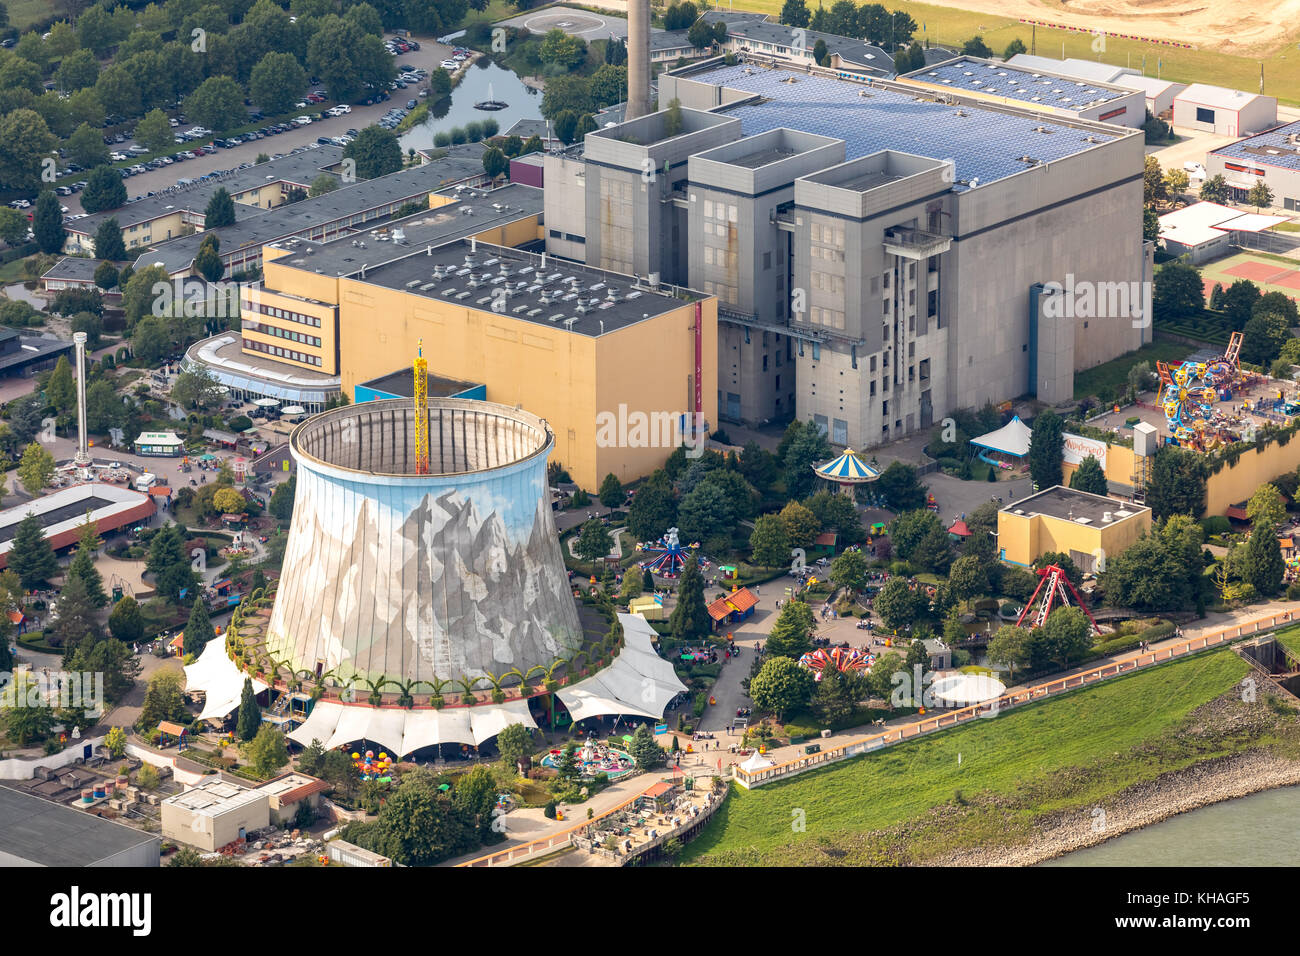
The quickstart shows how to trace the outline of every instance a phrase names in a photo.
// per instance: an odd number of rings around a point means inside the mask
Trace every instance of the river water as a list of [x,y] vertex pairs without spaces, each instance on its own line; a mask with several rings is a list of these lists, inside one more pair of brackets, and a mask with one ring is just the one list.
[[[541,92],[526,86],[515,73],[500,67],[484,58],[469,67],[463,79],[453,90],[450,98],[430,105],[429,117],[425,122],[407,131],[399,140],[402,151],[432,147],[435,133],[489,118],[499,123],[499,132],[503,134],[518,120],[526,118],[540,118]],[[489,99],[489,86],[491,97],[509,104],[504,110],[482,111],[474,108],[474,103]],[[392,95],[394,104],[402,99],[403,90]]]
[[1043,866],[1292,866],[1300,856],[1300,786],[1271,790],[1181,814],[1160,823],[1047,862]]

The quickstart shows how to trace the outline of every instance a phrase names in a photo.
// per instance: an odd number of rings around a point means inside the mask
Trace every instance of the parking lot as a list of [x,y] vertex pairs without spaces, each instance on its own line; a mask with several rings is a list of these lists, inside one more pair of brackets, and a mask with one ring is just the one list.
[[[214,154],[163,166],[124,180],[130,198],[160,191],[175,184],[181,178],[197,179],[208,173],[233,169],[244,163],[252,164],[260,152],[271,156],[290,153],[294,148],[309,146],[322,136],[333,138],[345,134],[350,129],[360,130],[381,120],[390,108],[404,105],[408,98],[418,98],[418,89],[426,87],[428,82],[421,82],[418,86],[390,92],[390,100],[366,106],[353,104],[350,114],[323,119],[306,126],[292,127],[289,131],[227,149],[217,149]],[[449,47],[419,38],[422,49],[396,55],[397,62],[430,71],[452,52]],[[61,204],[68,207],[70,215],[83,213],[78,194],[60,197]],[[129,140],[112,146],[112,150],[123,151],[135,143]],[[311,114],[321,112],[321,105],[312,104]],[[177,151],[194,148],[189,144],[175,146]],[[186,123],[176,129],[185,130],[194,125]],[[210,136],[195,143],[213,142]],[[277,118],[277,122],[287,122],[293,118]],[[293,115],[310,112],[302,109]],[[86,174],[80,173],[77,178],[84,179]],[[272,122],[266,119],[259,126]]]

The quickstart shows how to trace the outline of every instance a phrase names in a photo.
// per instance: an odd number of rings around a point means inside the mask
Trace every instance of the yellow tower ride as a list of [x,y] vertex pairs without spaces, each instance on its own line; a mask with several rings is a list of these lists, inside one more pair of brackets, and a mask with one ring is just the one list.
[[428,474],[430,470],[429,459],[428,434],[429,430],[427,396],[427,361],[422,356],[422,338],[418,345],[418,353],[413,366],[414,380],[414,416],[416,463],[416,474]]

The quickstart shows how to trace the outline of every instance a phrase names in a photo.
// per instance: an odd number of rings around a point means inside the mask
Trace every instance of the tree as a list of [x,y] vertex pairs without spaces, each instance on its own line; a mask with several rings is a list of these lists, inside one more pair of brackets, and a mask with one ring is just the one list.
[[1285,317],[1277,312],[1257,311],[1245,325],[1244,330],[1245,340],[1241,349],[1241,360],[1254,364],[1269,366],[1277,359],[1285,342],[1292,337]]
[[828,48],[823,38],[819,37],[814,44],[813,55],[814,61],[820,66],[824,66],[828,65],[829,57]]
[[988,657],[991,662],[1007,667],[1010,675],[1013,679],[1015,671],[1028,666],[1031,660],[1031,642],[1030,633],[1028,629],[1009,624],[1003,624],[990,641],[987,650]]
[[922,611],[921,597],[911,589],[903,578],[895,576],[890,578],[875,597],[873,604],[885,627],[894,631],[904,628],[913,623]]
[[591,519],[583,524],[579,537],[574,549],[578,556],[591,563],[594,571],[595,561],[608,555],[612,550],[613,542],[608,530],[600,519]]
[[46,740],[52,731],[55,718],[53,708],[46,706],[44,701],[39,699],[39,692],[33,687],[34,681],[29,672],[17,672],[12,679],[12,688],[6,688],[6,695],[11,694],[15,704],[5,710],[8,736],[15,740],[21,748]]
[[172,602],[180,601],[182,592],[194,586],[196,577],[185,551],[185,543],[178,524],[170,523],[154,534],[146,562],[146,570],[155,575],[155,585],[159,595]]
[[993,57],[993,52],[984,41],[982,37],[976,35],[964,43],[962,51],[964,55],[974,57],[987,59]]
[[1247,198],[1248,203],[1256,208],[1257,213],[1260,207],[1268,207],[1272,205],[1274,197],[1273,190],[1261,179],[1257,179],[1248,191]]
[[1159,216],[1153,208],[1147,207],[1143,207],[1143,240],[1148,241],[1155,242],[1159,240],[1160,234],[1160,225]]
[[1274,484],[1264,483],[1253,493],[1247,503],[1246,509],[1247,515],[1253,527],[1258,527],[1263,524],[1276,528],[1284,522],[1286,517],[1286,507],[1282,494]]
[[48,254],[58,253],[62,250],[66,234],[62,224],[62,213],[58,202],[51,190],[44,190],[40,194],[35,205],[32,228],[35,240],[41,251]]
[[133,328],[142,318],[153,314],[157,298],[153,289],[157,283],[168,283],[170,278],[163,266],[153,265],[132,272],[129,278],[119,277],[119,283],[122,293],[121,306],[124,312],[128,328]]
[[638,768],[644,770],[650,770],[662,765],[665,759],[665,755],[662,749],[655,743],[654,737],[647,725],[643,723],[633,732],[631,741],[628,746],[628,753],[636,762]]
[[564,110],[557,114],[553,121],[556,135],[564,145],[569,145],[576,141],[576,132],[579,114],[571,110]]
[[778,720],[784,721],[788,716],[807,704],[812,696],[815,682],[812,672],[789,657],[773,656],[764,661],[759,673],[750,680],[749,695],[759,710],[775,715]]
[[316,198],[334,191],[340,188],[340,182],[338,178],[327,173],[322,173],[314,178],[309,186],[308,193],[309,198]]
[[811,19],[810,13],[804,0],[785,0],[780,13],[780,22],[793,27],[802,28],[808,27]]
[[[1158,533],[1143,536],[1119,554],[1108,559],[1101,581],[1109,604],[1144,611],[1171,611],[1183,609],[1192,599],[1191,579],[1188,569],[1176,553]],[[1196,573],[1199,579],[1199,566]]]
[[[100,223],[96,231],[94,242],[95,256],[104,260],[119,261],[126,259],[126,250],[121,229],[115,216],[109,218]],[[116,284],[116,270],[113,277]]]
[[119,270],[108,261],[104,261],[97,266],[94,275],[94,280],[97,287],[106,291],[117,287],[119,275]]
[[548,31],[543,37],[538,49],[538,57],[544,64],[552,64],[564,70],[571,70],[581,65],[586,56],[587,51],[585,42],[579,37],[569,35],[559,28],[555,28]]
[[47,402],[60,414],[68,414],[74,410],[76,403],[76,387],[70,364],[65,356],[60,356],[52,373],[46,384],[45,394]]
[[140,717],[137,722],[137,727],[142,730],[152,730],[161,721],[174,719],[184,714],[182,683],[184,674],[177,670],[160,670],[155,672],[148,682]]
[[1186,191],[1189,186],[1189,178],[1187,172],[1181,169],[1171,169],[1165,173],[1165,180],[1167,189],[1170,194],[1180,194]]
[[143,637],[144,625],[138,602],[130,595],[124,595],[114,606],[108,617],[108,627],[114,638],[125,644],[134,645]]
[[16,210],[6,207],[0,207],[0,239],[11,245],[17,245],[23,242],[29,227],[26,218]]
[[516,768],[525,760],[531,757],[535,747],[531,729],[520,723],[512,723],[503,728],[497,736],[496,744],[503,760],[512,767]]
[[86,213],[94,213],[123,206],[127,199],[127,191],[121,176],[113,166],[104,165],[93,168],[87,177],[87,184],[83,189],[80,197],[83,209]]
[[943,527],[937,515],[925,509],[919,509],[901,513],[889,526],[889,535],[895,552],[904,559],[910,561],[921,542],[935,531],[943,532]]
[[114,726],[108,732],[105,738],[104,744],[110,755],[113,759],[121,759],[124,755],[127,741],[127,737],[123,728]]
[[861,684],[861,679],[855,674],[847,675],[836,667],[829,664],[823,668],[820,681],[817,681],[811,701],[811,709],[827,726],[834,727],[843,723],[852,717],[857,701],[857,689]]
[[1152,476],[1146,487],[1146,503],[1152,510],[1153,518],[1159,519],[1178,514],[1188,514],[1194,517],[1200,517],[1205,508],[1208,467],[1203,456],[1196,452],[1171,445],[1163,445],[1157,450],[1152,466]]
[[108,598],[103,588],[102,578],[94,563],[91,550],[78,546],[71,560],[67,574],[67,582],[75,578],[80,581],[92,606],[101,608],[107,605]]
[[753,505],[753,492],[740,474],[734,471],[719,469],[708,474],[682,498],[678,513],[678,521],[685,539],[703,541],[718,535],[728,535],[738,522],[749,518]]
[[816,479],[811,466],[832,456],[832,449],[822,429],[814,421],[800,422],[796,420],[788,426],[778,447],[778,456],[781,460],[788,495],[792,498],[803,499],[811,493]]
[[762,515],[755,520],[754,529],[751,533],[749,543],[752,550],[751,561],[756,565],[764,567],[778,567],[786,564],[791,558],[791,550],[790,541],[784,523],[778,515]]
[[820,532],[821,527],[816,517],[810,509],[796,501],[790,501],[784,507],[778,516],[784,528],[791,548],[807,548],[811,546]]
[[187,624],[184,629],[183,654],[188,655],[197,655],[201,653],[208,642],[216,638],[216,633],[210,619],[205,600],[201,597],[195,599]]
[[1167,201],[1168,197],[1167,187],[1163,172],[1157,158],[1151,155],[1146,155],[1144,162],[1144,205],[1150,208]]
[[625,499],[626,494],[620,481],[614,474],[610,473],[602,481],[598,494],[598,498],[605,507],[613,509],[622,504]]
[[217,511],[223,514],[242,514],[247,510],[248,504],[242,494],[233,488],[225,487],[217,489],[213,497],[213,504]]
[[361,130],[357,137],[344,148],[344,157],[352,159],[356,162],[356,175],[362,179],[370,179],[398,171],[402,168],[402,153],[396,135],[377,126],[370,126]]
[[210,235],[202,241],[194,261],[194,267],[199,274],[209,282],[217,282],[223,276],[225,269],[217,248],[214,235]]
[[949,585],[954,596],[962,600],[976,597],[988,590],[988,578],[985,561],[975,556],[963,556],[954,561],[949,572]]
[[289,762],[289,758],[284,735],[270,724],[264,724],[256,732],[255,736],[241,748],[242,753],[255,773],[264,778],[271,776],[274,772]]
[[65,148],[69,159],[83,167],[90,168],[110,161],[108,148],[103,142],[100,132],[84,122],[69,137]]
[[237,716],[236,731],[238,737],[245,742],[253,740],[258,734],[261,723],[261,710],[257,702],[250,678],[246,676],[241,693],[241,698]]
[[893,691],[896,685],[895,676],[903,674],[904,660],[902,655],[894,651],[890,651],[880,656],[867,675],[867,684],[872,694],[888,703],[892,703]]
[[838,587],[846,588],[855,593],[862,591],[865,587],[867,579],[867,565],[866,560],[860,550],[846,550],[833,560],[830,569],[830,580]]
[[1018,36],[1009,43],[1004,52],[1003,59],[1008,60],[1017,55],[1027,53],[1027,47]]
[[812,635],[816,628],[816,621],[811,608],[803,600],[793,599],[784,604],[772,629],[764,645],[764,653],[769,656],[786,657],[796,660],[804,654],[812,650]]
[[839,535],[841,544],[864,541],[865,534],[858,511],[851,496],[826,490],[822,490],[804,500],[803,504],[813,513],[822,529],[835,531]]
[[1152,305],[1155,318],[1163,320],[1175,320],[1198,313],[1203,309],[1205,304],[1203,282],[1199,272],[1196,268],[1183,262],[1174,261],[1165,263],[1155,275]]
[[1252,316],[1255,304],[1261,297],[1259,289],[1254,283],[1247,279],[1239,279],[1222,292],[1221,309],[1236,331],[1241,331]]
[[212,195],[205,210],[204,223],[205,229],[210,229],[233,225],[236,220],[236,214],[232,197],[225,187],[219,187]]
[[657,470],[637,491],[629,507],[627,523],[628,529],[639,541],[655,541],[677,523],[677,507],[671,486],[666,475],[662,470]]
[[1030,642],[1031,660],[1036,668],[1051,664],[1060,669],[1065,669],[1080,660],[1092,648],[1091,625],[1083,610],[1076,607],[1055,607],[1042,626],[1031,631]]
[[890,508],[897,512],[906,511],[923,508],[926,502],[926,494],[924,486],[920,482],[915,467],[894,460],[882,473],[875,483],[875,490],[884,496]]
[[703,638],[711,632],[712,620],[708,613],[704,592],[704,580],[695,557],[692,553],[687,559],[677,585],[677,601],[669,620],[670,633],[674,639],[689,642]]
[[1253,525],[1250,538],[1246,545],[1241,565],[1241,578],[1253,586],[1257,594],[1270,598],[1280,592],[1285,570],[1285,563],[1282,556],[1274,525],[1262,519]]
[[41,183],[42,162],[54,147],[56,141],[42,117],[32,109],[20,108],[0,113],[0,185],[19,190],[35,190]]
[[291,477],[286,481],[278,485],[270,497],[269,509],[273,517],[281,521],[289,521],[292,515],[295,494],[296,482],[295,477]]
[[267,52],[251,71],[248,88],[249,95],[268,116],[282,115],[288,112],[307,85],[308,77],[295,56],[288,52]]
[[696,50],[702,50],[707,47],[711,47],[715,40],[715,36],[712,26],[707,22],[701,19],[692,24],[688,30],[687,39]]
[[1230,201],[1230,189],[1222,174],[1216,174],[1207,178],[1202,184],[1199,191],[1199,198],[1203,201],[1225,204]]
[[33,442],[25,448],[17,470],[19,479],[28,493],[34,496],[47,486],[52,478],[55,470],[54,458],[50,452],[37,442]]
[[1104,496],[1108,494],[1108,483],[1103,469],[1095,456],[1089,455],[1081,463],[1070,478],[1069,488]]
[[1028,459],[1031,477],[1039,489],[1045,489],[1062,483],[1064,438],[1062,418],[1050,409],[1045,409],[1035,418],[1032,430]]
[[134,139],[152,153],[163,153],[173,148],[174,137],[167,114],[160,109],[153,109],[138,121],[134,134]]
[[211,129],[219,133],[247,122],[247,114],[243,106],[244,92],[241,86],[229,76],[209,76],[183,100],[183,109],[188,121]]
[[1251,312],[1252,316],[1268,313],[1276,313],[1285,319],[1288,326],[1294,326],[1300,323],[1300,313],[1294,300],[1281,291],[1272,291],[1262,294],[1259,299],[1253,303]]

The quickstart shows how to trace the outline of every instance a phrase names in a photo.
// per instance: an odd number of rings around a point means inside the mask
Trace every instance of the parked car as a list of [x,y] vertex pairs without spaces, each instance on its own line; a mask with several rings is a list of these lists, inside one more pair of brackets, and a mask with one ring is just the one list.
[[56,195],[63,196],[68,196],[72,195],[73,190],[69,187],[65,185],[61,185],[56,187],[55,191]]
[[413,98],[408,100],[406,106],[408,110],[414,109],[418,105],[417,100]]
[[453,71],[457,70],[460,66],[460,62],[454,59],[444,59],[439,66],[444,70]]
[[310,117],[303,115],[295,118],[293,122],[299,126],[311,125],[312,121]]

